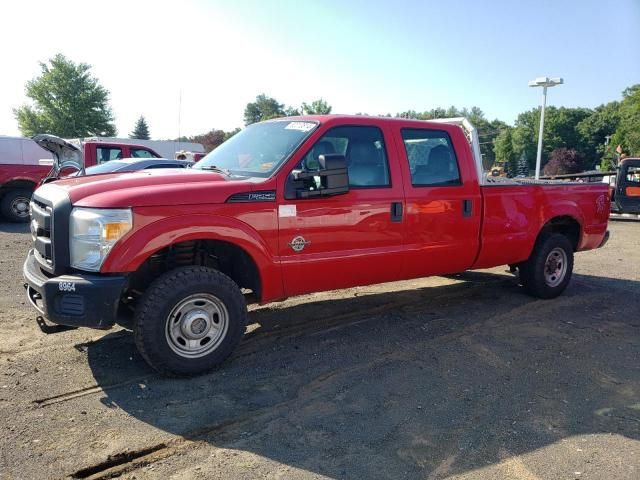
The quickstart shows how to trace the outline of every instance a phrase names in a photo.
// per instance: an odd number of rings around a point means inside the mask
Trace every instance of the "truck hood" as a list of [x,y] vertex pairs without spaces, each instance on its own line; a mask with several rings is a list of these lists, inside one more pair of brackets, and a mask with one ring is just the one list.
[[151,206],[200,204],[223,203],[234,193],[257,191],[265,179],[229,179],[221,174],[209,171],[174,169],[153,169],[134,172],[67,178],[49,184],[42,188],[49,186],[66,190],[73,205],[100,208],[117,208]]

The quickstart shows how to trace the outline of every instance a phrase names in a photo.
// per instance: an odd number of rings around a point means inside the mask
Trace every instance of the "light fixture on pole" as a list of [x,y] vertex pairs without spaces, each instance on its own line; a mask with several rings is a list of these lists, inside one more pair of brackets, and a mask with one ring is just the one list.
[[542,149],[543,138],[544,120],[546,102],[547,88],[563,84],[563,79],[558,77],[551,78],[549,77],[539,77],[527,83],[531,87],[543,87],[543,95],[541,107],[540,122],[539,134],[537,151],[535,175],[535,179],[539,179],[540,173]]

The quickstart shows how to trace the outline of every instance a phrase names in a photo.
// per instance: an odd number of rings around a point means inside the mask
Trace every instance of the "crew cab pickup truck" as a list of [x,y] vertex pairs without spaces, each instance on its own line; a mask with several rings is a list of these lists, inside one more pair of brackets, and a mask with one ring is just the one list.
[[34,190],[51,170],[51,154],[60,147],[51,141],[57,138],[67,153],[66,161],[72,161],[78,163],[77,168],[94,166],[115,159],[131,157],[140,158],[156,158],[161,156],[147,146],[124,143],[105,142],[96,140],[87,142],[75,141],[71,143],[50,135],[37,135],[32,139],[13,137],[0,137],[0,212],[5,219],[14,222],[29,222],[29,201]]
[[598,248],[608,239],[609,190],[606,184],[496,179],[483,173],[476,131],[465,119],[431,122],[400,119],[332,115],[283,118],[251,125],[210,153],[191,169],[156,171],[65,179],[41,186],[33,195],[31,229],[34,244],[23,266],[28,299],[42,316],[56,324],[107,329],[117,323],[131,327],[140,353],[153,368],[166,375],[190,375],[207,371],[224,360],[243,337],[247,315],[245,293],[264,303],[307,293],[511,264],[526,292],[541,298],[554,298],[564,290],[572,275],[574,252]]

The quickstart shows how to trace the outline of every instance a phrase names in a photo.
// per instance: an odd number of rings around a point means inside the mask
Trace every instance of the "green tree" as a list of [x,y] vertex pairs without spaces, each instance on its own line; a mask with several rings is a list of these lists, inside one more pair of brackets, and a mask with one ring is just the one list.
[[230,138],[241,131],[241,128],[238,127],[231,131],[225,132],[224,139],[224,141],[228,140]]
[[313,115],[331,114],[332,108],[324,99],[320,98],[320,99],[315,100],[308,104],[304,102],[302,104],[302,110],[304,114]]
[[623,90],[623,99],[620,105],[619,112],[620,120],[610,144],[612,149],[616,149],[617,145],[621,145],[624,153],[628,155],[636,156],[640,156],[640,83]]
[[501,163],[505,163],[509,161],[513,156],[513,147],[512,134],[513,128],[509,127],[503,130],[494,140],[494,151],[496,162]]
[[299,109],[295,107],[289,106],[284,109],[284,115],[287,116],[297,116],[301,115],[300,109]]
[[527,157],[525,152],[523,151],[518,159],[517,163],[516,172],[517,176],[525,177],[529,176],[529,166]]
[[517,175],[516,155],[515,155],[513,147],[513,141],[512,134],[514,129],[510,127],[507,127],[500,132],[493,141],[495,158],[497,163],[504,165],[504,169],[507,176],[512,177]]
[[250,124],[274,118],[280,117],[285,115],[284,106],[283,104],[279,104],[274,98],[266,96],[265,94],[261,94],[256,97],[255,102],[251,102],[246,105],[244,113],[244,117],[245,125],[250,125]]
[[577,125],[577,129],[581,137],[581,146],[580,150],[584,152],[585,158],[585,168],[592,169],[599,163],[603,166],[603,161],[606,157],[607,162],[613,159],[614,148],[609,142],[609,148],[605,152],[606,137],[611,137],[616,130],[620,122],[620,102],[614,101],[597,107],[591,115],[583,120]]
[[[546,164],[552,151],[560,147],[576,149],[583,156],[585,148],[582,142],[583,138],[578,129],[578,125],[592,114],[593,110],[582,108],[571,108],[548,106],[545,111],[545,121],[543,138],[542,167]],[[531,169],[535,168],[540,115],[540,109],[536,108],[519,114],[515,122],[514,130],[512,134],[514,152],[518,155],[525,151]]]
[[547,120],[545,112],[545,142],[549,142],[544,148],[545,156],[548,160],[552,151],[559,148],[575,149],[581,157],[584,157],[587,153],[583,144],[581,135],[578,128],[578,125],[593,114],[593,110],[585,108],[568,108],[562,107],[558,108],[552,107],[551,112]]
[[149,128],[144,116],[141,115],[137,121],[135,125],[134,130],[130,133],[129,138],[134,139],[138,139],[149,140],[150,138]]
[[537,150],[537,138],[539,119],[539,109],[534,109],[519,114],[515,122],[514,128],[512,132],[512,147],[515,154],[519,155],[524,152],[531,163],[529,167],[534,169]]
[[32,101],[32,105],[24,105],[13,110],[21,132],[25,136],[31,136],[38,133],[48,133],[67,138],[95,136],[116,136],[113,114],[109,106],[109,92],[99,84],[97,79],[90,75],[91,66],[84,63],[74,63],[61,54],[57,54],[46,63],[40,63],[41,75],[28,82],[25,89],[27,95]]

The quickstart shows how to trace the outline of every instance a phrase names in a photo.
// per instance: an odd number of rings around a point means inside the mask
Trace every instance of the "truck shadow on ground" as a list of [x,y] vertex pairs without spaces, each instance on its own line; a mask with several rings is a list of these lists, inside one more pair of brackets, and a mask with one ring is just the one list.
[[457,276],[464,283],[310,302],[284,308],[264,308],[249,315],[253,328],[232,358],[216,371],[206,376],[183,380],[164,379],[151,372],[138,355],[130,335],[114,333],[88,346],[88,359],[95,378],[105,391],[102,402],[164,431],[225,448],[251,452],[280,463],[335,478],[424,477],[430,473],[451,475],[502,461],[506,456],[523,454],[575,435],[605,432],[640,440],[638,401],[640,377],[637,360],[640,349],[640,318],[633,300],[640,292],[640,283],[578,274],[565,294],[551,302],[528,298],[509,276],[472,272]]
[[0,232],[11,233],[29,233],[29,223],[14,223],[2,222],[0,219]]

